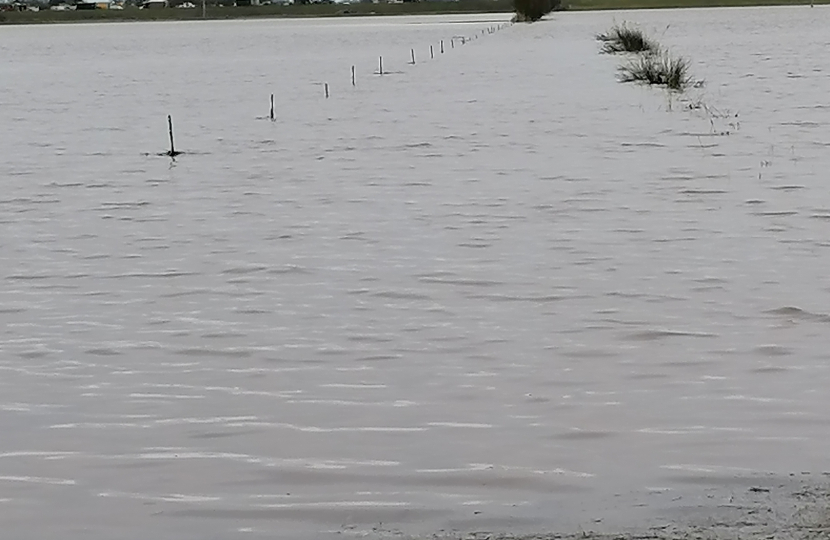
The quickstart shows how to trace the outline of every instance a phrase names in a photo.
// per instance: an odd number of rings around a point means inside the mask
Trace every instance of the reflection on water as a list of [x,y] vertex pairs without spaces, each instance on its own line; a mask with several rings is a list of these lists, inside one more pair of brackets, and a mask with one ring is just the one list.
[[[826,37],[816,8],[557,14],[551,22],[505,28],[409,67],[410,47],[423,59],[430,44],[497,25],[509,16],[8,27],[0,36],[0,123],[4,126],[0,215],[0,519],[13,537],[116,538],[308,537],[379,530],[415,533],[452,529],[568,530],[622,513],[621,524],[648,518],[651,509],[697,498],[738,476],[826,469],[828,360],[826,344],[829,191],[825,189],[828,70],[822,61]],[[636,20],[694,63],[695,74],[708,82],[693,98],[724,114],[713,115],[654,90],[615,83],[616,59],[598,55],[593,36],[617,19]],[[164,158],[167,113],[176,118],[178,160]],[[278,95],[276,122],[264,121],[271,93]],[[389,76],[372,75],[381,54]]]

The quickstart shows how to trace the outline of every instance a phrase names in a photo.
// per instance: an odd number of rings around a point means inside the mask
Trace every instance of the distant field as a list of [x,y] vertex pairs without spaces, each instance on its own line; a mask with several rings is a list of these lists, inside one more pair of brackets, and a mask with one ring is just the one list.
[[[573,0],[568,3],[568,10],[594,10],[627,9],[670,8],[695,7],[724,7],[747,6],[776,5],[810,5],[810,0],[678,0]],[[830,0],[816,0],[814,4],[823,4],[830,3]]]
[[[417,2],[401,4],[335,4],[279,5],[236,7],[207,6],[205,16],[209,19],[256,18],[265,17],[313,17],[424,14],[474,13],[505,12],[512,11],[512,0],[461,0],[457,2]],[[177,20],[202,19],[202,11],[200,3],[196,9],[149,9],[127,8],[123,10],[44,11],[36,12],[0,12],[0,21],[9,24],[96,21]]]
[[[373,4],[369,3],[353,4],[276,5],[263,6],[233,7],[207,6],[205,18],[211,19],[356,16],[419,14],[482,13],[509,12],[513,10],[513,0],[462,0],[455,2],[432,1],[397,4]],[[193,20],[202,18],[202,10],[200,6],[194,9],[151,9],[143,10],[129,7],[123,10],[105,10],[18,12],[0,12],[0,24],[54,23],[60,22],[165,20]],[[565,9],[576,10],[643,9],[656,8],[775,5],[808,5],[810,0],[565,0]],[[816,4],[830,3],[830,0],[815,0]]]

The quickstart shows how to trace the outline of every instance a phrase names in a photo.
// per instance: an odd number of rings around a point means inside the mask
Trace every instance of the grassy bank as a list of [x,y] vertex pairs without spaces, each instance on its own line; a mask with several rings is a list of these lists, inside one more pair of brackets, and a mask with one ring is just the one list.
[[[566,2],[569,10],[598,10],[631,9],[680,8],[703,7],[730,7],[776,5],[810,5],[810,0],[570,0]],[[830,0],[815,0],[814,4],[828,4]]]
[[[369,3],[345,4],[270,5],[266,6],[224,7],[208,4],[205,15],[207,19],[316,17],[424,14],[491,13],[512,11],[512,0],[461,0],[456,2],[431,1],[396,4],[373,4]],[[131,6],[121,10],[42,11],[38,12],[0,12],[0,23],[13,24],[71,22],[119,21],[192,20],[202,19],[202,8],[200,4],[196,9],[139,9]]]
[[[210,19],[320,17],[424,14],[495,13],[513,12],[513,0],[460,0],[455,2],[435,1],[411,2],[399,4],[388,4],[384,3],[281,5],[235,7],[207,6],[205,18]],[[131,6],[123,10],[42,11],[38,12],[0,12],[0,24],[15,24],[77,22],[191,20],[202,19],[202,10],[200,6],[194,9],[155,9],[141,10]],[[564,0],[564,9],[577,11],[590,10],[708,7],[775,5],[808,5],[810,0]],[[815,0],[815,4],[828,4],[830,0]]]

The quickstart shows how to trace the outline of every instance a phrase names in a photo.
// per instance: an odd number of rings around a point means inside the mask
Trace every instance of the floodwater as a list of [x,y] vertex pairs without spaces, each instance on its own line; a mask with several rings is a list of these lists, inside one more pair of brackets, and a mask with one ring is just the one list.
[[[0,34],[0,516],[4,538],[121,539],[329,538],[338,535],[430,534],[442,530],[560,531],[635,525],[674,507],[710,504],[760,476],[828,470],[830,359],[830,131],[827,8],[782,8],[556,14],[550,21],[487,32],[508,20],[508,15],[3,27]],[[622,20],[638,22],[674,52],[687,56],[706,85],[683,98],[614,81],[619,58],[598,55],[593,35]],[[166,158],[168,113],[173,116],[179,158]],[[276,94],[276,122],[268,121],[270,93]],[[374,75],[381,54],[387,75]]]

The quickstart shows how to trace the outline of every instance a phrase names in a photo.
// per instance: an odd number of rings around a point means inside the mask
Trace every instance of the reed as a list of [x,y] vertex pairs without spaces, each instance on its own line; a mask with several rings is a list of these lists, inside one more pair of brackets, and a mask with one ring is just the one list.
[[645,35],[643,31],[637,28],[630,27],[625,23],[613,26],[607,33],[596,34],[596,39],[602,43],[601,52],[605,54],[634,53],[657,53],[660,49],[657,43]]

